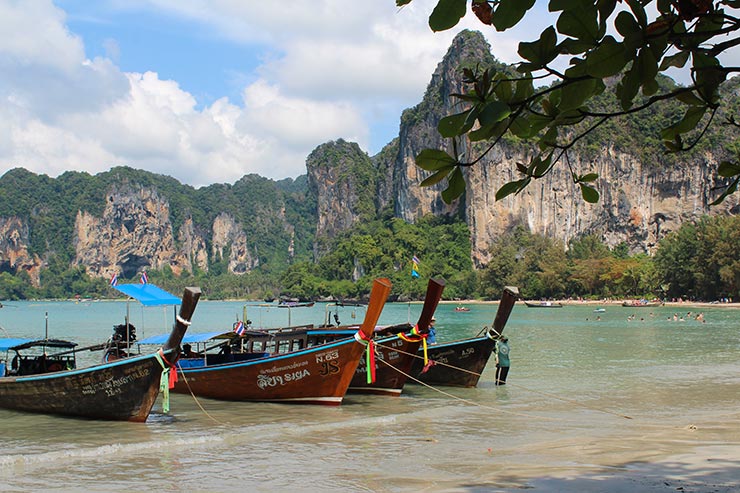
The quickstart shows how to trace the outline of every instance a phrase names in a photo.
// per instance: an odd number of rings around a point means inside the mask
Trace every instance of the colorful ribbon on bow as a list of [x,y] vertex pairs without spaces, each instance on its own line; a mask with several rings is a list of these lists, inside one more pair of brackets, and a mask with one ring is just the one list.
[[410,332],[410,335],[415,337],[406,336],[408,335],[401,333],[397,334],[398,337],[408,342],[417,342],[421,340],[423,348],[424,361],[424,365],[427,365],[429,360],[428,358],[427,345],[427,341],[428,333],[421,333],[418,328],[418,325],[415,325]]
[[355,335],[356,340],[366,345],[366,367],[367,383],[370,384],[375,382],[376,378],[375,355],[374,340],[370,337],[366,336],[364,332],[360,330]]
[[160,381],[160,391],[163,395],[163,405],[162,403],[163,413],[167,414],[170,408],[169,403],[169,389],[173,389],[177,380],[177,371],[175,365],[167,360],[165,356],[162,347],[154,354],[157,360],[163,368]]

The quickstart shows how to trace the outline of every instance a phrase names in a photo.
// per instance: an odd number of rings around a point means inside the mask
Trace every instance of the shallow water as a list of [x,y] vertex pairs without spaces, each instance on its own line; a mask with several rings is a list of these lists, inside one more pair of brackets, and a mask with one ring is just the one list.
[[[691,307],[642,309],[607,306],[604,313],[595,313],[592,305],[565,306],[561,309],[539,309],[516,305],[506,329],[513,353],[508,386],[494,387],[492,363],[484,373],[477,389],[406,387],[401,398],[348,395],[341,407],[302,406],[222,402],[173,394],[170,415],[162,415],[159,401],[146,424],[100,422],[0,411],[4,431],[0,459],[0,491],[138,491],[159,489],[168,491],[507,491],[525,488],[535,491],[696,491],[733,491],[740,488],[740,395],[740,311],[721,307],[702,309],[707,323],[669,321],[674,313],[685,316]],[[165,331],[172,324],[173,310],[115,302],[8,302],[0,312],[0,324],[14,337],[43,337],[47,311],[50,337],[69,338],[83,345],[104,341],[128,311],[140,338]],[[439,341],[474,336],[494,319],[497,304],[470,304],[471,312],[455,312],[452,304],[442,304],[436,314]],[[243,315],[244,303],[201,301],[190,331],[229,330],[235,318]],[[287,325],[289,310],[249,305],[245,310],[256,326]],[[389,304],[384,311],[380,323],[403,323],[418,316],[421,304]],[[290,310],[291,324],[321,323],[327,315],[326,305]],[[345,308],[339,312],[342,323],[359,322],[364,312]],[[93,363],[98,356],[88,352],[79,358]]]

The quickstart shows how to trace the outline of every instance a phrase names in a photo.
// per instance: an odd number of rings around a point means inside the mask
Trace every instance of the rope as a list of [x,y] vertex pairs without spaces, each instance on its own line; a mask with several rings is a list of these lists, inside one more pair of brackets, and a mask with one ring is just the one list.
[[184,372],[182,372],[182,368],[178,361],[177,365],[179,370],[181,370],[182,376],[190,394],[197,405],[200,409],[205,415],[216,423],[220,425],[227,425],[227,423],[222,422],[215,418],[207,412],[193,392],[190,386],[187,378]]
[[[535,390],[516,384],[506,384],[531,392],[572,404],[587,409],[613,415],[625,419],[633,419],[632,417],[604,409],[586,405],[578,401],[568,399],[552,394]],[[408,378],[420,384],[446,395],[450,395],[409,375],[394,367],[389,363],[381,359],[380,361],[384,363],[400,373],[404,374]],[[481,374],[462,368],[457,367],[453,365],[435,361],[435,365],[440,364],[459,371],[464,372],[478,376],[481,376]],[[413,354],[399,349],[395,349],[397,352],[413,356],[414,358],[421,359],[417,354]]]
[[191,325],[191,321],[183,319],[179,314],[176,316],[176,320],[187,327]]
[[559,419],[525,413],[521,413],[504,409],[497,407],[489,406],[472,401],[468,399],[465,399],[432,386],[415,378],[409,374],[404,372],[382,359],[380,361],[406,377],[432,390],[457,401],[478,407],[522,417],[535,418],[551,421],[556,421]]

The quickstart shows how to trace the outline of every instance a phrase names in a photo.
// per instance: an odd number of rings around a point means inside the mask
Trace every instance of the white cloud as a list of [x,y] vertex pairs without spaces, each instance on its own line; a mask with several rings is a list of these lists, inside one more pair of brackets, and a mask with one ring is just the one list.
[[[240,102],[216,95],[214,102],[205,107],[176,80],[164,80],[147,66],[138,73],[123,73],[116,64],[127,48],[111,35],[101,41],[107,58],[87,59],[82,38],[66,27],[66,14],[49,0],[0,0],[0,71],[0,172],[18,166],[53,175],[69,170],[102,171],[116,165],[127,165],[173,176],[180,181],[198,186],[218,182],[233,182],[249,172],[276,179],[305,173],[305,158],[319,144],[339,138],[357,142],[366,150],[371,137],[370,119],[389,114],[391,104],[399,118],[403,109],[419,102],[433,72],[458,30],[432,34],[426,22],[434,2],[418,0],[400,10],[391,1],[299,0],[288,2],[244,2],[240,0],[109,0],[95,16],[114,15],[117,11],[135,9],[136,16],[154,14],[182,18],[200,35],[246,44],[260,43],[264,49],[258,71],[247,75]],[[493,50],[504,61],[513,61],[510,52],[515,44],[500,38]],[[481,26],[466,18],[459,28]]]

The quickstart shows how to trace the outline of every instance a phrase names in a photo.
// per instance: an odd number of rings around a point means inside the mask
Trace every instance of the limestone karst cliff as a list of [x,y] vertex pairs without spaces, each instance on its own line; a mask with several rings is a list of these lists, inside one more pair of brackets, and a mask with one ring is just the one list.
[[[562,165],[518,194],[497,202],[494,194],[504,183],[517,179],[514,163],[527,161],[530,151],[525,142],[507,141],[498,146],[477,165],[465,170],[466,192],[458,202],[445,205],[440,194],[444,184],[423,188],[418,185],[428,174],[415,165],[415,157],[423,148],[444,148],[448,144],[437,134],[437,123],[441,117],[459,111],[459,101],[449,95],[463,91],[460,68],[480,62],[506,70],[512,70],[492,58],[488,45],[478,32],[460,32],[433,74],[422,102],[401,114],[399,135],[375,156],[368,156],[357,144],[340,139],[319,145],[306,159],[307,175],[279,183],[250,174],[233,184],[217,184],[195,190],[169,178],[120,167],[95,176],[70,171],[55,179],[13,169],[0,179],[0,190],[7,199],[0,213],[0,272],[27,272],[35,284],[47,258],[69,254],[70,265],[81,266],[92,276],[109,277],[116,272],[130,279],[143,269],[170,268],[174,274],[215,269],[240,275],[273,262],[285,265],[296,259],[320,258],[331,246],[331,241],[361,221],[375,219],[382,211],[413,223],[426,215],[453,216],[467,223],[472,245],[471,258],[478,268],[489,262],[489,245],[516,225],[565,242],[584,233],[596,233],[611,247],[625,241],[633,252],[651,252],[660,239],[684,223],[705,214],[738,213],[738,195],[711,209],[708,205],[716,195],[716,165],[725,152],[722,131],[708,136],[707,144],[690,154],[674,157],[661,157],[655,141],[641,134],[641,127],[628,123],[614,126],[570,153],[570,164],[577,173],[596,172],[601,176],[597,184],[601,197],[597,204],[586,204],[572,182],[569,170]],[[35,187],[51,191],[44,197],[33,197]],[[361,266],[356,266],[353,279],[361,276]],[[736,89],[728,97],[739,98]]]
[[425,214],[446,215],[459,214],[469,227],[473,249],[472,258],[477,266],[485,265],[489,259],[488,246],[513,226],[523,225],[533,232],[566,241],[583,233],[596,233],[611,247],[625,241],[633,252],[651,252],[660,239],[683,223],[705,214],[720,214],[738,211],[738,199],[736,195],[710,210],[708,205],[716,196],[716,168],[723,154],[721,145],[671,159],[653,158],[658,151],[646,154],[640,147],[660,144],[634,138],[635,145],[626,147],[621,134],[640,131],[622,122],[588,149],[583,145],[570,154],[570,162],[577,173],[597,172],[600,178],[597,184],[602,199],[596,204],[586,204],[572,181],[570,171],[561,165],[544,178],[534,182],[519,195],[510,195],[500,202],[495,201],[496,191],[506,183],[517,179],[515,162],[527,162],[529,150],[525,143],[502,143],[465,174],[467,187],[465,196],[456,204],[445,205],[440,196],[444,183],[428,188],[418,186],[429,174],[415,165],[414,158],[424,148],[445,148],[449,144],[441,139],[435,128],[440,118],[460,111],[459,102],[448,95],[463,92],[460,66],[470,66],[477,60],[497,65],[501,71],[508,69],[492,59],[486,40],[477,32],[463,32],[455,38],[447,54],[435,70],[422,103],[403,113],[398,143],[386,151],[380,165],[394,170],[392,184],[378,190],[389,195],[385,200],[395,200],[395,214],[413,223]]

